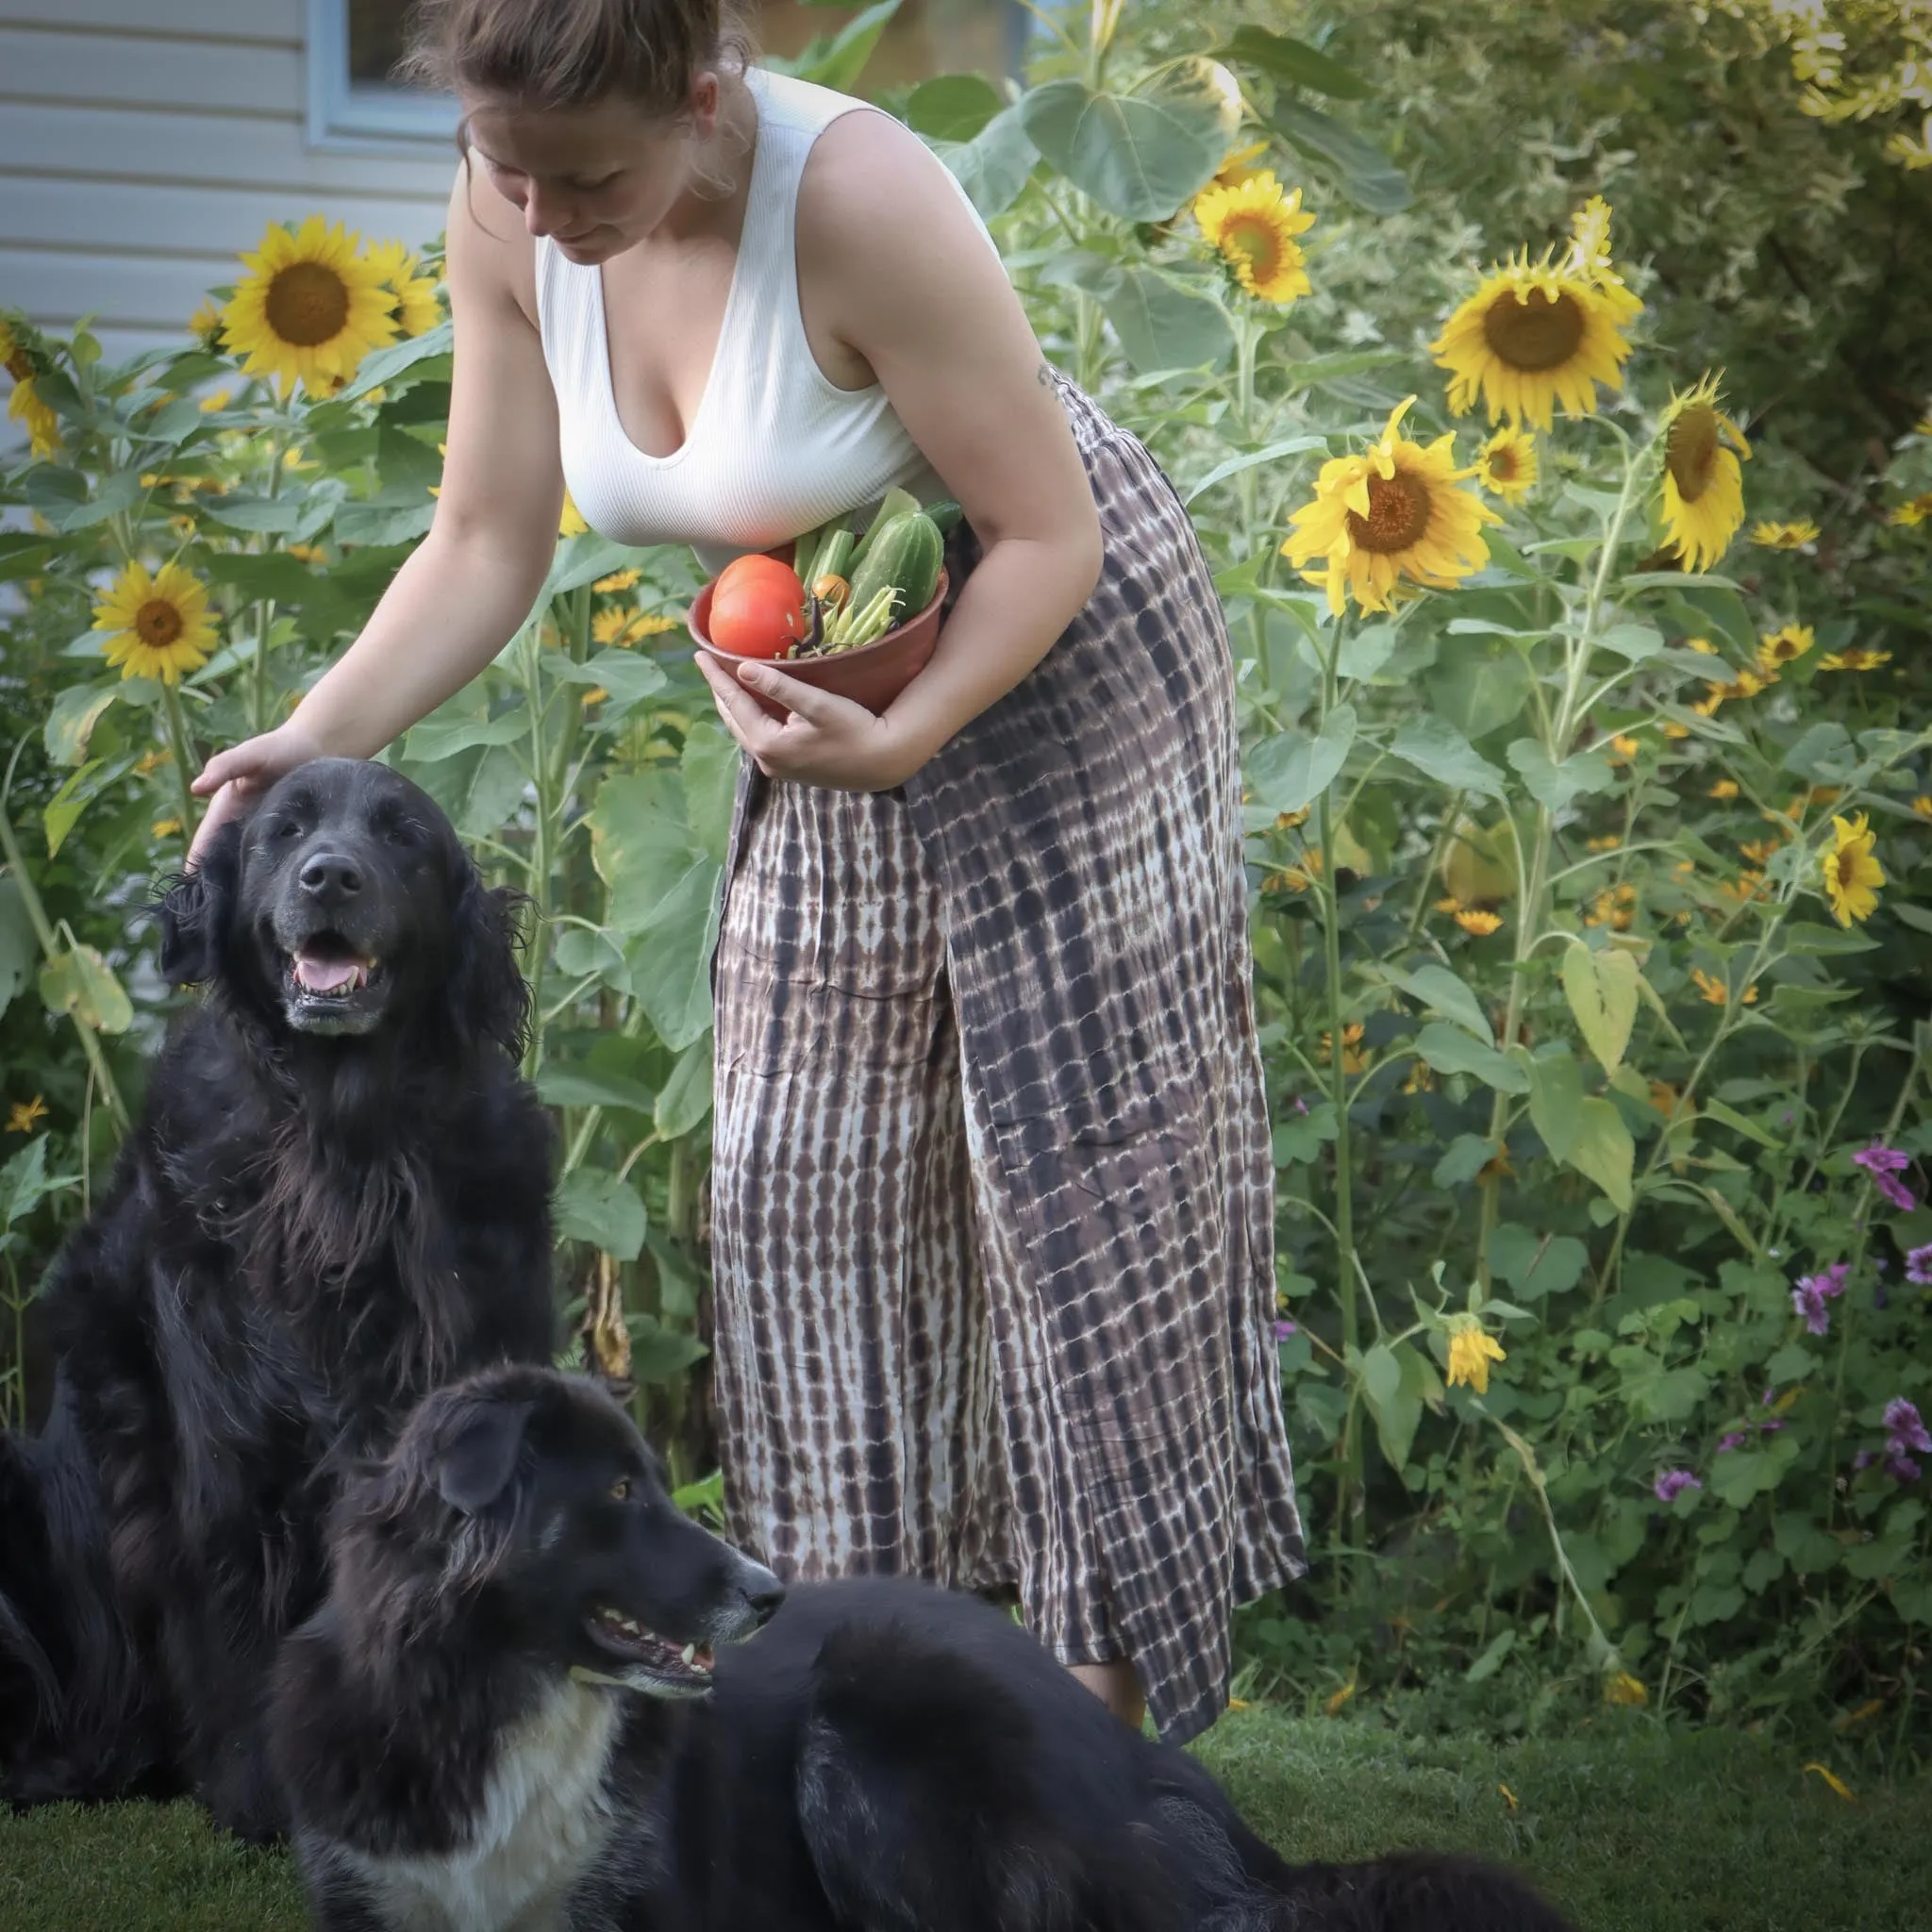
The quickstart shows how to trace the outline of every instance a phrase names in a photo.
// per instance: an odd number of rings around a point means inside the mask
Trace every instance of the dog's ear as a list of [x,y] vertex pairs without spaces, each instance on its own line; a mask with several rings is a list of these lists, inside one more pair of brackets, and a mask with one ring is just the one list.
[[486,888],[465,859],[454,914],[454,964],[449,995],[456,1031],[468,1042],[493,1041],[513,1059],[520,1059],[525,1047],[530,992],[518,964],[519,928],[517,917],[525,897],[508,888]]
[[170,879],[155,908],[160,934],[159,965],[164,977],[175,986],[200,984],[215,977],[220,970],[239,885],[244,822],[235,819],[219,827],[195,867]]
[[498,1400],[478,1404],[460,1417],[440,1443],[433,1463],[435,1484],[445,1502],[465,1514],[477,1515],[496,1504],[509,1486],[519,1464],[531,1404]]

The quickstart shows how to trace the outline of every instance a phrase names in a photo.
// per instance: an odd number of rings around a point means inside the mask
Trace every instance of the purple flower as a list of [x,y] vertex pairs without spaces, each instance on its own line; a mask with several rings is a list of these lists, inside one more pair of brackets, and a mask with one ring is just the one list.
[[1860,1449],[1854,1457],[1854,1472],[1861,1472],[1878,1459],[1874,1451]]
[[1918,1204],[1915,1196],[1895,1176],[1910,1166],[1910,1157],[1903,1152],[1890,1149],[1875,1143],[1853,1155],[1854,1162],[1865,1170],[1878,1192],[1891,1205],[1902,1211],[1912,1211]]
[[1284,1342],[1298,1332],[1297,1325],[1293,1321],[1286,1318],[1277,1318],[1274,1324],[1274,1337],[1278,1344]]
[[1932,1454],[1932,1439],[1915,1405],[1900,1395],[1889,1403],[1884,1412],[1884,1424],[1888,1433],[1888,1447],[1896,1454],[1909,1450]]
[[1932,1242],[1907,1252],[1906,1265],[1907,1280],[1914,1286],[1932,1286]]
[[1782,1418],[1774,1418],[1758,1423],[1757,1426],[1761,1433],[1774,1433],[1788,1428],[1788,1422]]
[[1690,1471],[1680,1469],[1662,1471],[1656,1478],[1653,1485],[1654,1493],[1659,1502],[1670,1505],[1684,1491],[1701,1491],[1704,1485]]
[[1741,1446],[1748,1439],[1746,1431],[1738,1430],[1728,1432],[1723,1436],[1717,1445],[1716,1453],[1720,1455],[1733,1452]]
[[1901,1483],[1918,1480],[1921,1474],[1920,1465],[1909,1457],[1895,1451],[1886,1457],[1884,1466],[1888,1474]]
[[1821,1273],[1802,1277],[1790,1292],[1794,1310],[1804,1317],[1807,1332],[1824,1336],[1829,1330],[1829,1312],[1825,1305],[1827,1300],[1840,1295],[1845,1291],[1850,1264],[1842,1261],[1834,1264]]

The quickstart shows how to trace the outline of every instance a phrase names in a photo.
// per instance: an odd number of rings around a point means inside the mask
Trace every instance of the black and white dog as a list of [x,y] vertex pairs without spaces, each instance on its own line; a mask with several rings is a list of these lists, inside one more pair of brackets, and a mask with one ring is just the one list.
[[153,1068],[144,1108],[95,1211],[55,1263],[43,1300],[58,1368],[52,1416],[41,1439],[0,1438],[0,1802],[191,1790],[244,1837],[273,1836],[282,1816],[261,1727],[267,1675],[281,1639],[318,1606],[325,1589],[324,1514],[343,1468],[388,1446],[413,1404],[431,1388],[487,1363],[550,1359],[550,1127],[516,1065],[526,1008],[507,895],[485,889],[441,809],[414,785],[375,763],[320,759],[283,778],[245,821],[222,828],[199,870],[175,882],[159,908],[162,969],[174,982],[208,986]]
[[1419,1854],[1356,1866],[1289,1866],[1255,1836],[1196,1761],[1125,1728],[1004,1614],[975,1600],[890,1578],[799,1588],[782,1605],[774,1578],[684,1518],[668,1500],[652,1456],[621,1410],[589,1385],[546,1372],[507,1368],[434,1393],[421,1406],[387,1458],[345,1488],[332,1518],[333,1587],[324,1608],[283,1647],[271,1727],[309,1897],[322,1932],[1566,1932],[1563,1920],[1507,1873],[1469,1861]]

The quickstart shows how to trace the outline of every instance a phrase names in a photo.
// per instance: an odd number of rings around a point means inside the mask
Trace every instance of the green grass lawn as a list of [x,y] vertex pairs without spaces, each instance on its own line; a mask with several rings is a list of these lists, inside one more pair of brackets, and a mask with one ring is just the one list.
[[[1449,1846],[1521,1862],[1591,1932],[1923,1932],[1932,1925],[1932,1780],[1862,1789],[1847,1803],[1787,1754],[1730,1733],[1663,1734],[1638,1717],[1610,1714],[1585,1734],[1498,1749],[1467,1739],[1415,1744],[1363,1723],[1306,1721],[1259,1707],[1227,1717],[1202,1750],[1253,1822],[1292,1857],[1351,1858],[1399,1845]],[[125,1806],[86,1812],[61,1808],[0,1822],[0,1932],[296,1932],[305,1920],[287,1860],[236,1848],[190,1807]]]

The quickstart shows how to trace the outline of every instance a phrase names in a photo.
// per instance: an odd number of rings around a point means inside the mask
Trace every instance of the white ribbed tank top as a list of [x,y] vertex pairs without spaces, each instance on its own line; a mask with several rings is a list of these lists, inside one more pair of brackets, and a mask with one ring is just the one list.
[[812,354],[800,313],[795,263],[795,204],[800,178],[814,140],[835,118],[867,104],[791,77],[753,68],[747,75],[757,108],[758,130],[744,219],[714,363],[681,447],[661,458],[639,450],[621,425],[612,385],[601,267],[571,263],[543,237],[536,243],[535,275],[541,345],[558,399],[563,474],[576,507],[591,528],[615,541],[640,546],[688,542],[713,572],[737,554],[772,548],[841,514],[872,508],[894,485],[930,500],[945,491],[877,384],[845,391],[827,379]]

